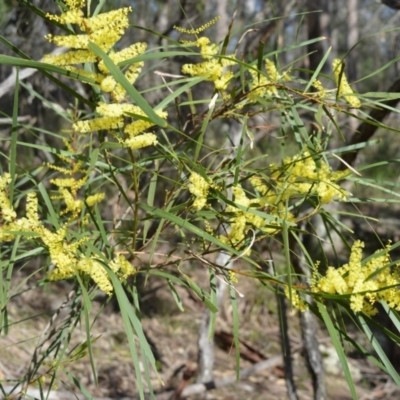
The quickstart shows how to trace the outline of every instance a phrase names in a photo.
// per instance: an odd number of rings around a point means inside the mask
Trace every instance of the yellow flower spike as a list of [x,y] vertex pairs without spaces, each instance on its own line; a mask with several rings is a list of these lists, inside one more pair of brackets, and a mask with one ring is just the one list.
[[124,123],[123,118],[119,117],[98,117],[100,118],[95,118],[91,120],[79,121],[72,125],[74,129],[82,133],[86,133],[93,132],[99,130],[118,129],[123,127]]
[[[186,41],[183,42],[188,45],[193,45],[200,48],[200,53],[205,62],[194,64],[186,64],[182,66],[182,73],[193,76],[203,77],[208,81],[214,82],[215,88],[222,91],[226,90],[229,83],[233,76],[233,72],[224,70],[227,67],[236,64],[235,56],[231,54],[230,59],[226,58],[217,59],[217,57],[219,50],[219,45],[210,42],[210,40],[206,37],[201,37],[192,42]],[[191,31],[181,30],[187,33],[196,34],[205,29],[204,25],[199,32],[192,30]]]
[[38,207],[38,200],[35,192],[30,192],[27,197],[26,214],[27,219],[33,224],[35,225],[39,225],[40,221],[39,222]]
[[83,205],[83,203],[80,199],[75,199],[71,192],[67,189],[63,189],[62,188],[61,193],[63,196],[66,206],[66,211],[64,212],[70,212],[75,216],[77,216],[82,209]]
[[113,101],[117,103],[119,103],[125,100],[126,94],[126,93],[125,89],[121,85],[117,83],[113,89],[110,93]]
[[326,92],[325,89],[322,84],[320,80],[316,79],[315,79],[312,85],[317,91],[316,95],[320,98],[322,98],[326,96]]
[[73,50],[75,51],[70,51],[66,53],[57,55],[46,55],[40,60],[44,63],[60,66],[64,66],[84,63],[87,62],[95,62],[97,57],[87,50]]
[[124,104],[119,104],[99,102],[96,108],[96,112],[103,116],[108,117],[120,117],[127,113],[135,114],[139,115],[143,115],[143,112],[138,106],[126,103]]
[[[138,56],[144,53],[147,47],[147,44],[143,42],[138,42],[118,52],[111,52],[109,55],[112,61],[116,64]],[[104,73],[108,73],[109,72],[103,60],[101,60],[98,65],[99,69]],[[139,67],[143,66],[143,62],[133,64]]]
[[228,235],[229,240],[235,245],[241,243],[245,238],[246,229],[246,225],[247,221],[245,215],[241,214],[242,213],[237,213],[237,215],[231,219],[230,231]]
[[252,78],[252,82],[250,84],[250,91],[248,95],[249,99],[257,101],[257,97],[276,95],[277,91],[276,87],[272,85],[272,82],[268,78],[263,75],[259,75],[256,70],[248,70]]
[[250,87],[249,99],[253,100],[257,100],[257,97],[277,95],[278,93],[275,83],[291,81],[290,71],[285,71],[284,73],[280,73],[276,67],[275,63],[267,58],[265,61],[266,74],[264,75],[255,70],[249,70],[252,80]]
[[92,195],[87,197],[86,202],[86,203],[89,207],[93,207],[96,204],[100,202],[104,199],[105,195],[104,193],[98,193],[94,195]]
[[185,33],[191,35],[196,35],[204,31],[216,23],[220,18],[219,16],[218,16],[213,19],[205,24],[197,28],[188,29],[177,26],[172,27],[179,32],[181,33]]
[[[154,126],[154,123],[153,123],[149,121],[141,120],[137,120],[125,126],[124,132],[130,136],[133,137],[141,133]],[[145,115],[142,110],[138,108],[136,109],[133,108],[132,110],[134,114],[145,116]],[[159,110],[155,113],[162,118],[166,118],[167,117],[167,113]],[[129,113],[131,112],[127,107],[125,113]]]
[[129,138],[124,141],[125,146],[131,149],[132,150],[136,150],[153,145],[157,144],[158,142],[156,135],[152,133],[143,133],[141,135]]
[[292,287],[290,293],[289,291],[289,287],[285,285],[284,292],[285,294],[288,299],[291,299],[292,305],[295,308],[302,312],[308,310],[308,304],[301,298],[296,290]]
[[113,76],[107,76],[101,81],[100,86],[101,90],[107,93],[111,92],[116,89],[117,83]]
[[340,200],[344,200],[350,195],[346,191],[339,186],[336,181],[343,178],[348,172],[347,171],[338,173],[333,172],[329,166],[323,159],[319,160],[319,165],[318,165],[307,151],[290,158],[286,158],[283,162],[284,170],[283,172],[274,166],[270,166],[273,171],[271,175],[276,183],[276,190],[280,195],[283,201],[295,195],[302,194],[310,194],[314,193],[318,195],[321,203],[326,204],[332,201],[336,198]]
[[84,13],[81,9],[77,8],[78,9],[72,9],[63,13],[61,16],[54,15],[47,13],[46,16],[49,20],[55,21],[61,24],[79,24],[84,17]]
[[124,74],[127,79],[129,83],[133,84],[137,79],[142,69],[143,63],[136,63],[132,65],[131,65]]
[[81,29],[88,32],[92,32],[100,30],[107,27],[120,29],[124,29],[129,25],[129,21],[127,15],[132,11],[132,7],[125,7],[120,9],[114,10],[94,16],[89,18],[85,18],[82,22],[80,26]]
[[267,186],[262,180],[260,177],[254,175],[250,178],[250,182],[255,189],[262,195],[265,195],[268,191],[269,190]]
[[377,311],[373,305],[377,302],[382,300],[386,301],[390,308],[400,309],[400,296],[397,289],[392,286],[398,286],[400,282],[399,276],[389,268],[381,268],[390,263],[390,259],[387,253],[381,256],[373,258],[366,264],[362,266],[362,250],[364,243],[360,241],[355,241],[352,247],[348,263],[339,268],[328,267],[325,276],[318,277],[316,271],[314,272],[311,287],[312,291],[317,293],[321,292],[333,294],[350,294],[350,307],[355,312],[362,312],[373,316]]
[[119,254],[111,261],[109,265],[112,270],[119,275],[123,279],[125,279],[132,275],[136,274],[137,270],[136,269],[123,255]]
[[237,275],[234,271],[230,270],[228,272],[228,278],[229,282],[234,283],[238,283],[238,280]]
[[280,76],[274,62],[268,59],[266,59],[265,63],[267,75],[269,79],[273,82],[278,82],[278,81],[280,78]]
[[154,124],[148,121],[141,120],[137,120],[127,125],[124,130],[125,133],[132,137],[134,137],[145,131],[153,126],[154,126]]
[[193,43],[200,48],[200,52],[203,58],[207,60],[218,54],[219,48],[218,44],[212,43],[211,43],[209,39],[206,37],[202,37]]
[[111,295],[113,291],[113,288],[106,270],[102,264],[96,260],[86,257],[82,257],[78,262],[77,266],[77,270],[86,274],[90,276],[97,285],[98,285],[99,289],[106,293],[107,295]]
[[350,86],[343,70],[343,62],[338,59],[334,59],[332,63],[333,71],[336,84],[338,88],[338,97],[343,96],[350,105],[355,108],[361,108],[361,102],[354,94],[354,92]]
[[87,49],[89,44],[90,39],[88,35],[84,34],[73,35],[61,36],[55,36],[49,34],[49,35],[45,36],[45,37],[48,41],[53,43],[60,47],[69,47],[75,49]]
[[51,179],[50,182],[51,183],[58,187],[62,189],[65,188],[70,188],[72,192],[77,192],[87,181],[87,177],[84,177],[78,180],[74,178],[61,178]]
[[108,52],[114,45],[114,44],[118,42],[123,35],[127,26],[128,28],[128,21],[124,27],[124,25],[118,26],[112,26],[96,31],[89,35],[89,41],[93,42],[99,46],[103,51]]
[[16,217],[16,213],[13,208],[10,202],[7,194],[7,190],[8,186],[11,182],[11,176],[9,173],[5,173],[0,179],[0,203],[1,217],[4,221],[8,222],[12,222]]
[[234,202],[242,206],[246,207],[250,206],[251,201],[248,198],[245,193],[241,186],[237,185],[232,188],[232,192],[234,196]]
[[64,0],[64,2],[69,8],[73,10],[74,9],[82,8],[85,6],[86,0]]
[[194,200],[193,207],[197,210],[201,210],[206,205],[208,193],[210,189],[211,185],[209,182],[200,175],[198,173],[192,172],[189,178],[189,182],[188,189],[191,194],[195,197],[195,202]]

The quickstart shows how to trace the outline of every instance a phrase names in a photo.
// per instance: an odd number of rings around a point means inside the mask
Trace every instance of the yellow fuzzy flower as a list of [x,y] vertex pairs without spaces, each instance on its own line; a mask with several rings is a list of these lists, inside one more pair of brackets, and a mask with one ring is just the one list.
[[189,178],[189,182],[188,189],[189,191],[195,198],[193,206],[196,210],[201,210],[206,205],[208,193],[210,189],[211,185],[207,180],[197,173],[192,172]]
[[360,108],[361,102],[355,95],[343,71],[343,62],[338,59],[334,59],[332,63],[333,71],[336,84],[338,88],[338,97],[343,96],[350,105],[355,108]]
[[79,121],[74,124],[73,128],[82,133],[93,132],[99,130],[105,130],[122,128],[124,124],[123,118],[119,117],[99,117],[91,120]]
[[11,175],[8,173],[6,173],[2,176],[0,176],[0,205],[1,217],[4,221],[9,222],[13,221],[16,217],[16,213],[13,208],[10,202],[7,194],[7,190],[8,186],[11,182]]
[[282,74],[278,71],[274,62],[266,58],[265,64],[266,74],[260,74],[260,72],[253,69],[248,70],[252,79],[250,85],[249,99],[253,100],[257,100],[257,97],[261,97],[268,96],[268,97],[279,94],[276,87],[276,83],[290,81],[291,79],[289,72],[290,71],[286,71]]
[[205,62],[194,64],[186,64],[182,66],[182,73],[193,76],[203,77],[208,81],[214,82],[215,88],[222,91],[226,89],[234,74],[226,68],[236,64],[236,57],[232,55],[226,58],[218,58],[216,57],[219,51],[219,47],[216,43],[211,43],[207,37],[201,37],[196,40],[191,42],[184,40],[184,44],[196,46],[200,49],[200,53]]
[[133,150],[141,149],[142,148],[157,144],[158,143],[156,135],[152,133],[143,133],[141,135],[129,138],[124,141],[125,146]]
[[292,287],[290,292],[288,286],[284,286],[284,292],[287,298],[291,300],[291,303],[293,307],[302,312],[306,311],[309,308],[307,303],[301,298],[298,292]]
[[373,316],[377,311],[374,305],[377,302],[383,300],[392,308],[400,311],[400,294],[397,287],[400,283],[400,277],[396,270],[391,270],[388,266],[390,260],[388,252],[389,245],[383,253],[384,254],[374,256],[366,263],[362,263],[362,250],[365,244],[360,241],[355,241],[352,247],[348,263],[338,268],[329,267],[324,276],[318,276],[315,271],[312,281],[312,291],[316,293],[320,292],[332,294],[345,294],[350,295],[350,307],[355,312],[362,312]]
[[317,163],[307,150],[303,153],[287,158],[283,162],[283,171],[279,166],[271,165],[272,173],[271,177],[276,182],[276,190],[281,197],[282,201],[290,198],[296,195],[310,195],[317,194],[322,204],[326,204],[337,198],[344,201],[350,194],[340,187],[336,182],[344,178],[348,173],[348,171],[333,172],[328,164],[321,158]]

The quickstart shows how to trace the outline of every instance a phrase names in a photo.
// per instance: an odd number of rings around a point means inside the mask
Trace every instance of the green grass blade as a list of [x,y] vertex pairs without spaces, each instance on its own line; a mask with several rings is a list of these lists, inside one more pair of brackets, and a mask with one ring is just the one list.
[[333,346],[334,346],[342,366],[344,375],[349,387],[353,400],[359,399],[358,398],[354,384],[347,361],[347,358],[342,345],[341,341],[336,328],[333,323],[331,317],[330,317],[325,305],[319,302],[317,302],[318,309],[321,315],[331,338]]
[[115,79],[126,91],[131,98],[142,110],[153,123],[159,126],[163,127],[167,127],[167,122],[156,114],[153,109],[141,95],[127,79],[118,67],[114,64],[110,58],[100,47],[93,43],[89,43],[89,49],[103,60],[106,66]]
[[363,330],[367,338],[378,355],[385,367],[388,373],[396,383],[399,388],[400,386],[400,377],[398,373],[390,361],[387,355],[382,348],[379,342],[374,335],[365,320],[361,315],[357,315],[359,323]]

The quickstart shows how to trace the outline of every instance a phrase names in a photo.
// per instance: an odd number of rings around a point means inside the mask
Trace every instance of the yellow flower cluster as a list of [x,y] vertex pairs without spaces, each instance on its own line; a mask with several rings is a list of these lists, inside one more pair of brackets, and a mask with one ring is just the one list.
[[[115,102],[121,102],[125,97],[126,93],[122,86],[110,75],[108,70],[103,61],[97,62],[97,67],[101,73],[87,71],[74,67],[74,65],[84,63],[95,63],[98,61],[96,55],[90,51],[88,47],[90,42],[92,42],[99,46],[103,51],[107,52],[112,61],[116,64],[143,54],[146,49],[146,43],[137,43],[116,53],[112,48],[115,44],[122,36],[129,25],[128,14],[132,9],[129,7],[115,10],[92,17],[86,19],[82,10],[86,1],[76,1],[68,0],[66,3],[69,9],[60,16],[47,14],[47,17],[62,24],[76,24],[83,33],[74,35],[60,36],[46,35],[47,39],[59,46],[64,46],[73,49],[64,54],[54,55],[47,55],[42,58],[43,62],[64,67],[69,70],[90,78],[97,82],[101,89],[105,92],[109,92]],[[125,76],[132,85],[136,81],[143,65],[143,61],[129,66],[125,72]]]
[[[108,130],[122,128],[127,137],[121,142],[127,147],[133,150],[153,145],[157,143],[157,138],[155,134],[151,133],[142,133],[148,129],[155,125],[148,120],[140,119],[125,125],[124,117],[134,114],[135,116],[146,117],[145,113],[137,106],[130,104],[109,104],[101,102],[100,101],[95,111],[101,116],[90,120],[80,121],[76,122],[73,126],[73,128],[82,133],[90,132],[102,129]],[[167,118],[167,113],[162,111],[155,111],[162,118]]]
[[320,80],[316,79],[315,79],[312,85],[316,90],[317,90],[316,95],[318,98],[324,98],[326,95],[327,94],[325,89],[322,84]]
[[16,214],[11,205],[8,197],[6,191],[6,189],[11,182],[11,177],[9,173],[7,173],[0,177],[0,206],[2,215],[2,219],[7,222],[11,222],[12,221],[16,218]]
[[304,311],[308,310],[308,304],[302,299],[297,291],[292,287],[290,292],[288,286],[284,286],[284,292],[287,298],[291,300],[291,304],[298,310],[303,312]]
[[320,292],[332,294],[346,295],[350,295],[350,306],[354,312],[361,312],[371,315],[376,314],[377,310],[374,306],[375,302],[384,301],[392,308],[400,312],[400,294],[398,287],[400,284],[400,276],[398,272],[397,267],[392,270],[388,265],[390,262],[389,252],[390,246],[387,246],[386,250],[382,256],[378,254],[367,262],[362,263],[362,250],[365,244],[360,241],[356,241],[353,245],[348,263],[339,268],[329,267],[326,272],[325,276],[318,276],[315,271],[312,284],[312,291],[316,293]]
[[343,70],[344,66],[342,61],[338,59],[334,59],[332,65],[334,74],[334,78],[338,89],[338,97],[343,96],[350,105],[355,108],[361,108],[361,101],[357,98],[349,84],[347,79]]
[[238,283],[238,279],[237,274],[235,271],[229,270],[228,273],[228,281],[233,284],[236,283]]
[[[67,242],[68,222],[53,232],[47,228],[39,218],[38,207],[38,200],[36,194],[32,192],[28,194],[26,206],[26,217],[18,218],[7,197],[7,189],[10,182],[10,174],[4,174],[0,179],[0,209],[2,217],[2,224],[0,228],[0,242],[14,240],[19,233],[23,233],[29,238],[39,238],[48,251],[54,268],[49,274],[49,280],[59,280],[73,278],[80,272],[91,277],[101,290],[108,294],[112,294],[112,284],[105,268],[98,260],[80,254],[79,249],[90,238],[86,236],[73,242]],[[70,191],[61,185],[60,191],[67,205],[65,212],[71,212],[72,216],[69,221],[76,219],[83,207],[83,202],[74,198],[71,192],[76,191],[76,187]],[[109,266],[122,280],[135,273],[135,268],[123,256],[119,255],[109,263]],[[104,194],[96,194],[87,198],[86,203],[91,207],[103,199]],[[69,184],[70,189],[74,186]]]
[[[90,41],[96,44],[107,53],[111,60],[116,64],[136,57],[144,53],[147,47],[146,43],[136,43],[122,50],[117,52],[112,49],[114,45],[122,36],[129,24],[128,13],[132,11],[130,7],[112,11],[91,17],[85,18],[82,10],[86,1],[70,0],[65,2],[69,9],[60,16],[46,15],[51,19],[63,24],[77,24],[82,34],[63,36],[48,35],[46,39],[58,45],[73,48],[65,54],[45,56],[42,61],[48,63],[61,66],[68,70],[92,79],[96,82],[102,91],[110,94],[114,104],[99,103],[96,110],[99,116],[93,119],[76,122],[73,127],[77,132],[86,133],[101,130],[116,130],[124,128],[125,138],[119,141],[129,148],[134,150],[156,144],[158,138],[152,133],[142,133],[155,124],[146,120],[146,115],[139,107],[129,104],[122,104],[126,96],[126,92],[122,85],[111,75],[103,60],[99,60],[89,48]],[[129,66],[124,73],[128,81],[132,84],[136,81],[143,66],[143,62],[138,62]],[[94,69],[100,72],[92,72],[82,69],[78,69],[73,65],[83,63],[95,63]],[[134,114],[140,119],[125,126],[125,117],[129,114]],[[166,112],[158,111],[158,115],[163,118],[167,117]]]
[[[287,208],[288,201],[295,196],[318,196],[321,203],[328,203],[337,198],[343,200],[350,195],[335,182],[347,176],[348,171],[333,172],[329,166],[322,158],[317,161],[306,151],[291,158],[286,158],[281,167],[271,164],[270,168],[271,172],[270,177],[271,185],[267,186],[259,176],[255,175],[251,176],[249,180],[256,192],[256,196],[249,197],[240,185],[232,186],[233,204],[228,204],[225,210],[229,217],[229,229],[226,235],[220,235],[219,239],[224,243],[234,246],[241,246],[251,228],[268,235],[272,235],[278,232],[282,226],[282,221],[295,222],[295,217]],[[214,184],[209,182],[197,173],[192,173],[189,179],[188,191],[196,198],[192,206],[197,210],[202,210],[207,204],[207,198],[209,190]]]
[[321,203],[325,204],[330,202],[335,198],[341,200],[345,200],[350,194],[340,187],[336,182],[348,175],[348,171],[333,172],[328,164],[321,158],[317,163],[307,150],[302,153],[291,158],[286,158],[283,162],[283,167],[279,167],[273,164],[271,166],[272,171],[271,179],[275,182],[276,194],[272,193],[267,199],[270,204],[275,204],[278,198],[282,201],[297,195],[317,195]]
[[[293,215],[286,210],[286,207],[279,205],[278,206],[270,204],[270,208],[269,212],[270,218],[267,219],[255,213],[266,205],[266,200],[264,196],[250,200],[240,185],[238,185],[232,188],[234,199],[234,203],[249,210],[247,211],[232,205],[227,205],[226,212],[231,214],[230,223],[230,230],[226,236],[222,235],[218,238],[223,242],[235,246],[240,245],[245,238],[248,232],[252,227],[257,229],[266,234],[275,234],[281,226],[281,220],[286,219],[290,221],[294,220]],[[257,179],[250,179],[253,186],[257,185],[260,181]]]
[[207,182],[207,180],[197,173],[192,172],[189,178],[189,182],[188,189],[191,194],[195,197],[193,204],[193,208],[197,210],[201,210],[206,205],[208,193],[211,186],[211,184]]
[[204,77],[208,81],[213,81],[216,90],[226,90],[229,83],[233,76],[233,72],[225,69],[228,67],[236,64],[236,59],[234,55],[232,55],[227,58],[218,58],[219,47],[217,44],[211,43],[207,37],[201,37],[193,42],[183,42],[186,44],[194,45],[200,49],[200,53],[205,62],[194,64],[185,64],[182,68],[182,73],[194,76]]
[[173,28],[179,32],[188,34],[193,35],[197,35],[200,33],[204,31],[216,23],[220,18],[219,16],[218,16],[213,19],[205,24],[197,28],[188,29],[177,26],[173,26],[175,27]]
[[266,96],[277,95],[277,91],[276,84],[282,82],[286,82],[292,80],[288,70],[281,74],[278,71],[274,62],[266,58],[265,64],[266,74],[260,74],[259,71],[252,69],[249,70],[252,80],[250,85],[250,89],[249,98],[252,100],[257,100],[257,97],[262,97]]
[[[53,170],[57,171],[67,176],[63,178],[55,178],[50,180],[50,183],[58,187],[59,195],[57,196],[53,196],[53,199],[63,199],[66,206],[66,208],[60,212],[60,215],[70,214],[70,220],[77,219],[82,210],[84,205],[84,201],[78,199],[78,191],[84,186],[87,181],[88,177],[83,165],[83,161],[78,161],[71,157],[61,155],[57,155],[61,160],[70,165],[70,168],[62,167],[52,164],[48,164],[48,167]],[[86,197],[86,203],[90,208],[104,199],[104,193],[97,193],[97,194]],[[67,140],[63,140],[67,149],[71,154],[76,152]],[[76,178],[79,174],[81,178]]]

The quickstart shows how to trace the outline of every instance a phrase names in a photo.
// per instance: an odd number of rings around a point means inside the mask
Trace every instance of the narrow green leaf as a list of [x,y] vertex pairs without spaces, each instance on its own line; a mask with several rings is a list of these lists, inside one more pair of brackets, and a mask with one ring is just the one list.
[[330,54],[332,47],[329,47],[323,58],[322,58],[312,76],[306,86],[303,92],[303,93],[307,93],[310,89],[314,82],[318,77],[324,65]]
[[399,388],[400,386],[400,376],[396,370],[393,366],[384,350],[382,348],[379,342],[374,335],[365,320],[361,315],[357,315],[360,324],[367,338],[383,363],[388,373],[396,383]]
[[[181,312],[184,312],[184,309],[183,304],[178,293],[175,288],[171,280],[169,278],[167,281],[169,287],[171,291],[171,293],[178,307]],[[216,314],[211,314],[214,315]]]
[[17,153],[18,124],[18,120],[19,96],[19,70],[17,67],[17,71],[15,81],[13,107],[12,123],[11,140],[10,153],[9,172],[11,176],[11,181],[9,187],[10,204],[13,204],[14,200],[14,189],[16,177]]
[[207,292],[202,289],[188,276],[184,274],[182,274],[184,277],[187,284],[199,298],[210,311],[214,313],[218,312],[218,307],[211,301],[210,296]]
[[95,54],[103,60],[106,66],[112,75],[115,79],[126,91],[131,98],[137,104],[153,123],[159,126],[163,127],[167,127],[167,122],[156,114],[153,109],[141,95],[127,79],[121,71],[112,61],[108,55],[98,46],[94,43],[89,43],[89,49]]
[[344,375],[349,387],[352,397],[354,400],[358,399],[357,393],[354,384],[347,361],[347,358],[341,343],[337,330],[332,321],[327,311],[326,306],[319,302],[317,302],[318,309],[323,319],[332,341],[333,346],[334,346],[342,366]]
[[239,315],[238,304],[237,300],[236,293],[233,287],[230,287],[230,296],[232,308],[233,335],[235,350],[236,372],[236,378],[238,382],[240,379],[240,351],[239,328]]

